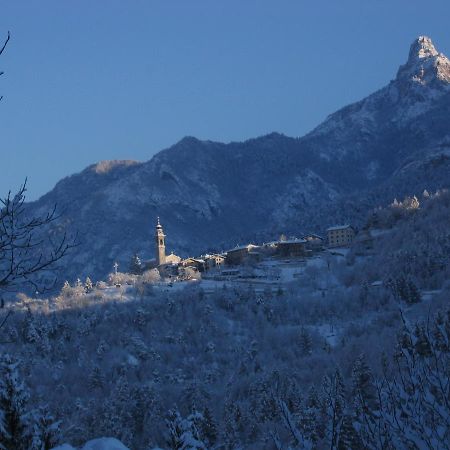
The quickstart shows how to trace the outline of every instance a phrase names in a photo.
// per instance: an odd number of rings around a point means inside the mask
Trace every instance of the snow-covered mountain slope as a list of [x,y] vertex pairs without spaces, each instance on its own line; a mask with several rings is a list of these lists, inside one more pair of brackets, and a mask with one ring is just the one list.
[[187,137],[168,149],[162,151],[147,162],[113,161],[99,163],[60,181],[53,190],[31,205],[34,210],[46,211],[56,202],[64,211],[63,225],[79,232],[81,244],[64,264],[67,277],[102,276],[109,271],[114,261],[118,260],[123,271],[132,253],[137,252],[144,258],[153,257],[153,235],[156,216],[160,216],[167,236],[166,248],[185,256],[248,241],[273,237],[282,232],[299,235],[302,231],[321,231],[329,225],[344,220],[358,223],[366,213],[368,208],[420,190],[447,187],[450,183],[450,61],[437,51],[429,38],[420,37],[412,44],[407,62],[401,66],[395,79],[374,94],[331,115],[314,130],[302,138],[290,138],[276,133],[239,143],[224,144]]

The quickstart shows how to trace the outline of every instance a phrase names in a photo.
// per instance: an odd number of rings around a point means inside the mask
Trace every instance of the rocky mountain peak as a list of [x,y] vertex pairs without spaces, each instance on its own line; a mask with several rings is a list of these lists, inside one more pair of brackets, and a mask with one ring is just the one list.
[[420,36],[411,44],[409,55],[408,62],[417,60],[417,58],[421,59],[422,58],[433,57],[438,55],[437,51],[433,44],[432,40],[426,36]]
[[398,81],[412,82],[416,85],[431,85],[436,88],[436,83],[442,86],[450,84],[450,60],[443,54],[437,51],[431,39],[426,36],[419,36],[411,45],[407,62],[399,70],[397,76]]

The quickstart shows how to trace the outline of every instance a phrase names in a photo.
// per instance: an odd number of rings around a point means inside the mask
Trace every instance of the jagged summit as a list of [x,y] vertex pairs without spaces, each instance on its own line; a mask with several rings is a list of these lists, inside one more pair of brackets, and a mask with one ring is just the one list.
[[414,60],[418,58],[423,58],[437,56],[438,52],[434,46],[432,39],[426,36],[419,36],[412,44],[410,48],[409,57],[409,61]]
[[411,82],[422,85],[431,85],[432,87],[445,86],[450,82],[450,61],[445,55],[437,51],[431,39],[426,36],[419,36],[411,45],[407,62],[400,67],[397,76],[397,80],[401,82]]

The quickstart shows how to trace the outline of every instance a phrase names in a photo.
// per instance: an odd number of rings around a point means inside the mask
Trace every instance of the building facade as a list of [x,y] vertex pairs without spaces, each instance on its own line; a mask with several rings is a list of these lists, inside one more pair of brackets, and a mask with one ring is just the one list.
[[353,242],[355,235],[355,231],[352,226],[348,225],[338,225],[340,226],[335,226],[327,229],[327,235],[328,247],[348,247]]

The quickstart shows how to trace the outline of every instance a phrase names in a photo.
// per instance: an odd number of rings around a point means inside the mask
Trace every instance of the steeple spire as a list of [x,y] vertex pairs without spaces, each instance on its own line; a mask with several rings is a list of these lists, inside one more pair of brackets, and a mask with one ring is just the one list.
[[155,250],[156,256],[156,262],[158,266],[165,264],[166,260],[165,249],[165,237],[159,216],[157,218],[157,223],[155,233],[155,242],[156,246]]

